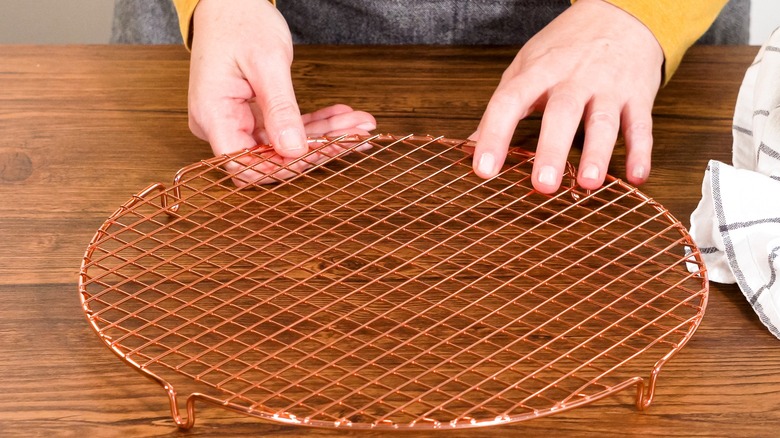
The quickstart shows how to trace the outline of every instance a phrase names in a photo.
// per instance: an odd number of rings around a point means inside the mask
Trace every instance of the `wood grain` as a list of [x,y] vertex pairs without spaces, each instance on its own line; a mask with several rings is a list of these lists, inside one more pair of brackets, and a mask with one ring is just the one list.
[[[125,200],[153,182],[168,182],[178,168],[211,155],[208,146],[188,132],[186,109],[188,55],[181,47],[86,46],[0,46],[0,287],[0,427],[1,436],[259,436],[385,436],[391,434],[305,429],[272,424],[202,405],[193,431],[180,433],[172,423],[163,390],[124,365],[101,344],[83,316],[77,298],[77,276],[83,251],[99,224]],[[765,330],[736,286],[712,284],[707,314],[695,337],[662,371],[653,405],[642,413],[633,407],[633,390],[570,411],[509,426],[469,431],[448,432],[447,436],[665,436],[776,436],[780,421],[780,343]],[[515,54],[514,48],[404,47],[375,48],[302,46],[297,49],[293,70],[298,98],[304,111],[339,102],[374,113],[380,132],[439,134],[463,138],[473,131],[502,71]],[[757,47],[693,47],[670,84],[659,93],[654,112],[654,166],[651,179],[641,190],[667,207],[685,226],[700,197],[700,184],[708,159],[730,162],[731,120],[739,85]],[[514,143],[533,150],[540,117],[533,116],[518,127]],[[619,143],[610,173],[623,174],[623,146]]]

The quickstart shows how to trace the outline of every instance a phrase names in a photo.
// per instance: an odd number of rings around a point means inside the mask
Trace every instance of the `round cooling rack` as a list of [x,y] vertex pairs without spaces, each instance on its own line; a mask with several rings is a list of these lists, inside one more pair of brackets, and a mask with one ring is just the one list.
[[[79,289],[84,312],[103,342],[126,363],[165,388],[174,420],[183,429],[194,425],[196,402],[206,402],[273,422],[323,427],[396,429],[477,427],[517,422],[580,406],[627,388],[635,389],[640,410],[650,404],[660,368],[688,341],[702,319],[708,293],[706,273],[699,252],[683,226],[660,205],[614,177],[592,193],[575,188],[573,169],[569,165],[565,188],[550,197],[533,191],[530,180],[533,155],[512,149],[499,176],[485,181],[471,171],[472,142],[431,137],[383,135],[310,140],[311,153],[282,165],[267,146],[204,161],[180,170],[169,187],[157,183],[129,199],[101,226],[87,248],[81,268]],[[185,414],[181,413],[176,393],[187,394]]]

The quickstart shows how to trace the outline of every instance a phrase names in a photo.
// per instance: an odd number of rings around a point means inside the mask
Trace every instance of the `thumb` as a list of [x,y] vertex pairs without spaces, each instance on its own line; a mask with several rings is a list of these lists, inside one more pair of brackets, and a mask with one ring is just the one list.
[[[256,95],[256,102],[262,113],[265,130],[271,143],[278,154],[284,157],[293,158],[303,155],[308,149],[304,126],[299,108],[296,100],[289,68],[289,62],[268,62],[267,56],[263,66],[253,69],[245,73]],[[262,76],[255,76],[254,72],[262,71]]]

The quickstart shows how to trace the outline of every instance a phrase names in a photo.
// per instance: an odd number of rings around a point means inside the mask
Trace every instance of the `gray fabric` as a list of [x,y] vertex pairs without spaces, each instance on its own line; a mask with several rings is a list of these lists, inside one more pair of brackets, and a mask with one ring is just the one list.
[[170,0],[115,0],[115,5],[110,42],[116,44],[182,44],[182,39],[175,8]]
[[748,44],[749,40],[750,4],[750,0],[730,0],[711,27],[698,41],[699,44]]
[[[569,0],[327,0],[278,0],[278,7],[288,20],[295,43],[368,44],[519,44],[523,43],[569,5]],[[111,42],[138,44],[171,44],[182,43],[175,12],[170,0],[116,0]],[[750,0],[731,0],[711,28],[698,42],[705,44],[748,44]]]
[[278,7],[287,20],[296,43],[357,44],[495,44],[499,45],[522,44],[568,7],[569,0],[391,0],[376,1],[356,0],[311,0],[303,1],[279,0]]

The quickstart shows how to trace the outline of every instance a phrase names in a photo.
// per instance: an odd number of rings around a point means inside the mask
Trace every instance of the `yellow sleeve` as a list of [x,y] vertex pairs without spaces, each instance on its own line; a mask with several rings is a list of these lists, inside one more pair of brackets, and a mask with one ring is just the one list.
[[174,5],[178,14],[180,30],[183,38],[184,43],[188,50],[191,48],[191,39],[192,17],[199,0],[173,0]]
[[696,42],[707,30],[712,24],[728,0],[603,0],[620,8],[636,18],[641,22],[652,32],[662,48],[665,58],[664,82],[668,81],[675,72],[688,48]]
[[[194,12],[199,0],[172,0],[178,15],[180,30],[185,45],[188,50],[191,49],[192,35],[192,20]],[[268,0],[275,6],[276,6],[276,0]]]
[[[654,34],[664,52],[665,60],[664,82],[668,81],[676,70],[688,48],[710,27],[728,0],[603,0],[620,8],[635,17],[646,26]],[[192,16],[199,0],[173,0],[178,14],[181,33],[186,46],[189,50],[191,41]]]

